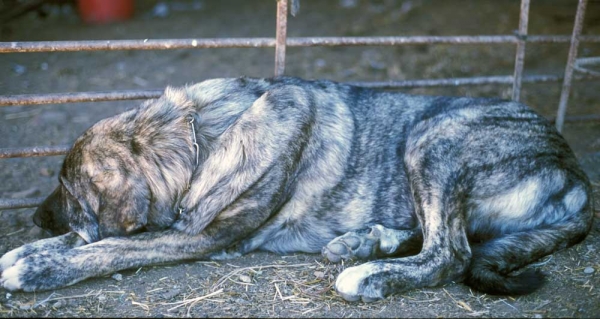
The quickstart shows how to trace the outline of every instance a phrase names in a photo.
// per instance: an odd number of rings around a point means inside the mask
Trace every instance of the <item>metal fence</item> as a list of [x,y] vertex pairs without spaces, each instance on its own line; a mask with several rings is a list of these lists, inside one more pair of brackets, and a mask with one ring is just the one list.
[[[590,58],[577,60],[577,50],[580,42],[591,42],[600,43],[600,36],[581,36],[587,0],[579,0],[572,34],[554,36],[528,35],[528,24],[530,0],[521,0],[519,30],[511,35],[483,36],[415,36],[367,37],[307,37],[287,38],[288,0],[277,0],[276,38],[203,38],[152,40],[64,41],[16,42],[0,42],[0,53],[52,52],[116,50],[158,50],[216,48],[242,48],[275,47],[275,76],[283,75],[285,70],[286,47],[337,46],[391,46],[417,44],[491,44],[509,43],[516,44],[514,75],[478,77],[376,82],[349,82],[355,85],[374,88],[402,88],[493,84],[512,85],[512,99],[519,101],[522,83],[563,82],[562,90],[555,120],[557,129],[561,131],[565,120],[579,121],[600,120],[600,114],[584,116],[565,117],[572,80],[584,80],[592,78],[600,78],[600,72],[586,71],[583,65],[590,62]],[[0,107],[4,106],[128,100],[156,98],[162,94],[163,90],[128,90],[126,91],[14,95],[0,95]],[[525,49],[526,43],[560,43],[571,44],[564,75],[545,75],[523,76]],[[22,148],[8,148],[0,149],[0,158],[44,156],[63,155],[70,149],[69,145],[61,146],[41,146]],[[38,206],[44,198],[25,198],[23,199],[0,199],[0,209],[10,209]],[[299,0],[290,0],[292,16],[298,12]],[[581,74],[574,75],[576,68]]]

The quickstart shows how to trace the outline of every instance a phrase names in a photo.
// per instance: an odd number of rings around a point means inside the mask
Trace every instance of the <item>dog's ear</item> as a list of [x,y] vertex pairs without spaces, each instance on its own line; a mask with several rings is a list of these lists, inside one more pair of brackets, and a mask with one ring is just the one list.
[[[66,203],[65,207],[69,210],[68,214],[70,229],[81,237],[89,244],[100,240],[98,220],[93,210],[90,206],[89,203],[73,191],[73,187],[70,182],[63,178],[60,178],[61,183],[67,191],[67,193],[65,197]],[[77,213],[75,205],[79,206],[79,213]]]
[[115,168],[113,169],[107,168],[95,173],[91,180],[99,194],[96,196],[101,199],[96,208],[96,213],[99,224],[99,232],[101,238],[127,235],[144,227],[147,223],[148,212],[150,203],[150,195],[145,182],[142,178],[139,178],[133,170],[126,173],[122,172]]

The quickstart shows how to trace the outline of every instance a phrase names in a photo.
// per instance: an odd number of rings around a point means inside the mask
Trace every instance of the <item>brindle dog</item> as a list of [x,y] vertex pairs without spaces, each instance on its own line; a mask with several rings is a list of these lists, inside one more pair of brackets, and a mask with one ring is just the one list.
[[163,96],[124,113],[98,122],[78,138],[65,159],[57,187],[35,214],[35,223],[59,236],[41,240],[8,252],[0,259],[1,285],[8,290],[34,291],[60,288],[82,280],[128,268],[180,260],[235,257],[258,249],[281,253],[302,252],[321,253],[332,262],[354,257],[376,259],[344,270],[336,280],[336,289],[344,299],[370,301],[407,289],[435,286],[451,281],[463,281],[474,289],[493,294],[521,294],[530,293],[543,283],[543,275],[531,270],[515,275],[510,273],[544,256],[582,241],[590,229],[593,215],[590,184],[565,140],[544,118],[522,104],[495,99],[423,96],[377,91],[326,81],[309,81],[287,77],[268,79],[216,79],[181,88],[167,88]]

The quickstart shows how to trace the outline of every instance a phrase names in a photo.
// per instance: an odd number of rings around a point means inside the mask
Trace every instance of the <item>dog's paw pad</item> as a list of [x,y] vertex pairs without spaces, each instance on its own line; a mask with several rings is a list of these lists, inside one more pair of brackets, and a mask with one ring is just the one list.
[[336,263],[343,259],[347,259],[351,257],[351,252],[347,246],[342,243],[338,242],[330,242],[327,246],[323,247],[322,251],[322,255],[327,259],[332,262]]
[[336,290],[339,295],[347,301],[353,302],[361,300],[364,302],[372,302],[385,298],[381,290],[374,287],[367,279],[375,272],[373,266],[369,264],[364,264],[359,266],[347,268],[337,278],[335,285]]
[[23,247],[19,247],[10,251],[3,255],[0,259],[0,272],[5,270],[9,268],[15,264],[23,255],[24,249]]
[[365,259],[375,256],[378,244],[378,238],[374,237],[371,233],[366,233],[350,232],[334,239],[322,249],[322,255],[330,261],[333,262],[338,262],[343,259],[344,260],[350,259],[354,257]]

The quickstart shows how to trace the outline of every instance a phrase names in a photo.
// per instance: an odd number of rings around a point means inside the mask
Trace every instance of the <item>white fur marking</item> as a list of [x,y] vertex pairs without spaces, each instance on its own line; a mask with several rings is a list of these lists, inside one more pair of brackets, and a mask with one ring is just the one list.
[[343,271],[337,278],[335,286],[337,291],[346,298],[349,297],[358,297],[360,284],[369,276],[374,272],[374,267],[370,264],[366,263],[358,266],[348,268]]
[[23,245],[22,247],[16,248],[5,254],[0,259],[0,271],[7,269],[12,266],[17,262],[20,257],[21,254],[24,250]]
[[380,250],[384,252],[389,254],[397,250],[399,243],[399,241],[396,235],[396,231],[388,229],[381,225],[375,225],[374,227],[379,230],[381,234],[380,241]]
[[1,285],[7,290],[13,291],[21,289],[22,284],[19,279],[19,276],[22,270],[24,263],[22,259],[13,266],[9,268],[2,272],[2,276],[0,280]]
[[498,213],[501,217],[510,218],[520,218],[530,213],[537,202],[540,195],[540,182],[539,178],[531,178],[524,181],[511,189],[506,193],[482,200],[478,201],[478,203],[483,211]]
[[567,193],[564,198],[564,203],[568,212],[573,213],[579,212],[583,207],[587,199],[586,192],[581,186],[577,186]]

